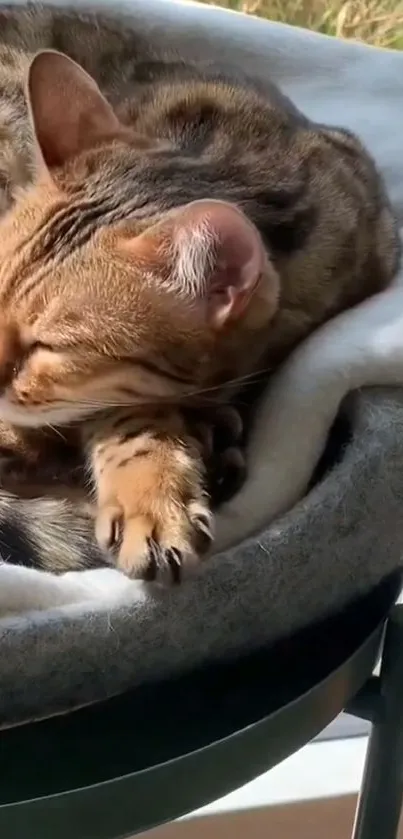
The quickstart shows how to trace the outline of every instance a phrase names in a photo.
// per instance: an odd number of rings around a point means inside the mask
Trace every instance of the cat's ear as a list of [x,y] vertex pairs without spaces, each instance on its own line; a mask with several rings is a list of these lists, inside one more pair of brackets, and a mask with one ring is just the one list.
[[41,158],[48,168],[62,165],[82,150],[118,134],[122,127],[113,110],[99,89],[95,81],[75,62],[63,54],[55,51],[45,50],[35,55],[29,68],[27,82],[27,98],[34,132]]
[[211,200],[200,200],[191,203],[167,215],[164,220],[135,239],[126,239],[126,248],[150,261],[161,275],[166,276],[170,287],[199,301],[204,308],[207,319],[212,326],[218,329],[242,316],[252,295],[264,273],[273,272],[273,294],[277,301],[278,285],[276,272],[269,262],[258,230],[236,206],[227,202]]

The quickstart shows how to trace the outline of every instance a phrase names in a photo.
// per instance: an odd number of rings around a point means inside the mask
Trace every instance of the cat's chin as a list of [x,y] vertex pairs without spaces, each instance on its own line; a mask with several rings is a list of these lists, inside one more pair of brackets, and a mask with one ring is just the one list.
[[31,428],[37,428],[53,426],[66,426],[83,419],[88,415],[88,410],[71,409],[63,407],[46,410],[30,410],[13,404],[5,397],[0,397],[0,419],[13,425]]

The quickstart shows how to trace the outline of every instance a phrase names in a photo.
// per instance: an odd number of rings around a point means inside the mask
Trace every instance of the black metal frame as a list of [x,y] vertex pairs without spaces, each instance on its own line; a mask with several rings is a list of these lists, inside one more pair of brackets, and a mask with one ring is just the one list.
[[371,677],[348,708],[349,712],[369,720],[373,724],[369,741],[362,785],[357,810],[352,839],[396,839],[401,811],[403,790],[402,775],[403,741],[403,606],[399,605],[393,609],[387,624],[380,675]]
[[[400,582],[392,581],[383,593],[373,594],[361,608],[352,607],[350,618],[344,614],[327,632],[311,631],[300,650],[294,641],[272,660],[267,652],[226,668],[221,664],[215,675],[203,673],[124,695],[75,712],[0,731],[0,839],[19,839],[28,834],[46,839],[117,839],[172,820],[226,794],[269,769],[313,738],[344,709],[371,722],[373,727],[369,745],[364,780],[352,839],[396,839],[401,803],[401,757],[403,753],[403,606],[393,607]],[[383,638],[382,668],[379,677],[372,676]]]

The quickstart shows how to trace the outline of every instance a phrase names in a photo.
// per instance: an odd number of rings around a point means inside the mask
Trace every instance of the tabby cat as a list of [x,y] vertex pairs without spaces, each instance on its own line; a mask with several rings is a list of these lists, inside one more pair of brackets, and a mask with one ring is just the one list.
[[[257,83],[228,68],[184,61],[178,54],[160,54],[114,15],[32,5],[0,7],[0,185],[1,191],[0,344],[2,491],[0,511],[4,557],[58,571],[99,562],[102,556],[133,576],[178,580],[180,569],[194,567],[212,540],[212,519],[205,480],[206,454],[194,416],[207,407],[209,425],[214,424],[214,406],[228,403],[256,371],[272,371],[299,341],[323,321],[388,285],[397,268],[399,248],[394,219],[374,162],[354,135],[308,121],[274,86]],[[83,506],[82,460],[94,489],[95,541],[92,535],[92,506]],[[29,500],[44,493],[54,498]]]

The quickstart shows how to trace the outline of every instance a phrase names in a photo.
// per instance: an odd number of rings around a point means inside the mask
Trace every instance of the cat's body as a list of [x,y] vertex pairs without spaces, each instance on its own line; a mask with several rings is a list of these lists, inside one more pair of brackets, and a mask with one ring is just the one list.
[[[210,537],[210,511],[204,495],[203,463],[182,404],[213,404],[231,395],[254,370],[274,370],[297,343],[324,321],[385,287],[396,271],[400,252],[394,219],[374,164],[357,140],[348,133],[311,124],[273,86],[262,87],[230,70],[182,61],[179,55],[160,55],[116,18],[49,8],[0,6],[0,186],[3,210],[11,208],[0,223],[0,305],[4,321],[0,335],[0,417],[4,419],[3,449],[17,452],[36,466],[44,449],[42,431],[31,447],[32,428],[51,425],[79,451],[85,448],[97,491],[99,543],[116,548],[121,568],[153,576],[161,550],[173,568],[183,555],[195,562],[203,536]],[[90,538],[92,522],[59,502],[46,507],[38,530],[21,501],[4,497],[7,510],[25,511],[17,534],[27,537],[33,564],[57,570],[83,565],[101,556]],[[87,76],[60,55],[35,52],[56,48],[80,64],[96,80],[110,105]],[[59,522],[76,521],[66,534]]]
[[[240,541],[261,531],[274,519],[290,508],[304,493],[314,468],[323,450],[329,430],[343,398],[355,388],[379,384],[390,385],[402,384],[403,377],[403,275],[400,271],[400,284],[327,323],[296,349],[283,367],[276,373],[262,402],[249,452],[249,479],[241,491],[222,508],[217,517],[216,545],[218,550],[227,550]],[[70,568],[101,564],[102,559],[91,539],[91,529],[83,517],[80,521],[73,506],[46,499],[30,502],[19,501],[16,496],[0,496],[0,524],[3,545],[8,545],[8,554],[13,561],[63,572],[66,568],[65,532],[69,530]],[[110,570],[63,573],[60,577],[36,572],[33,568],[5,567],[0,568],[0,616],[53,608],[79,602],[89,605],[92,599],[98,608],[109,611],[131,594],[133,582]],[[61,553],[55,552],[55,545],[63,549]]]

